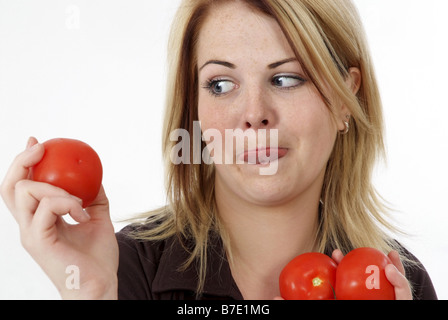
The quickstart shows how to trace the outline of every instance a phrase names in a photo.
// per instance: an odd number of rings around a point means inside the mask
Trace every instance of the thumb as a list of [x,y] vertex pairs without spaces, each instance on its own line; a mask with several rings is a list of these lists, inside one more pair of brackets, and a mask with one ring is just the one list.
[[408,282],[406,278],[393,264],[388,264],[385,269],[385,273],[388,280],[394,287],[395,291],[395,296],[396,300],[412,300],[412,293]]
[[337,249],[333,251],[331,258],[338,264],[340,264],[340,263],[344,257],[344,256],[341,250]]
[[109,211],[109,201],[107,197],[103,186],[101,185],[99,192],[97,196],[93,202],[85,209],[90,216],[91,216],[92,220],[101,220],[106,219],[110,220]]

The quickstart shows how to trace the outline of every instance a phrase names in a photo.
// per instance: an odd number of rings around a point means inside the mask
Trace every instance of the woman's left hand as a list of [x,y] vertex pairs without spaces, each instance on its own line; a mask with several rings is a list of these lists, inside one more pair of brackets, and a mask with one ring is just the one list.
[[[405,276],[405,270],[397,251],[392,251],[387,255],[392,262],[392,264],[387,265],[385,269],[385,273],[388,280],[395,288],[395,294],[396,300],[412,300],[412,294],[410,286],[408,281]],[[332,255],[332,259],[336,261],[337,264],[339,264],[344,256],[341,251],[338,249],[333,251]]]

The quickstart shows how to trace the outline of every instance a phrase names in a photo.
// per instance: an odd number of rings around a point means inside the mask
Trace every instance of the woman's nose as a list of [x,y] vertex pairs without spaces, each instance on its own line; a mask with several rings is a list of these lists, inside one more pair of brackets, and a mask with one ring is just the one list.
[[245,129],[266,129],[272,126],[274,121],[274,113],[272,109],[269,104],[269,100],[262,92],[258,91],[252,93],[246,97],[245,102],[245,112],[243,117]]
[[268,119],[264,119],[261,121],[259,121],[255,119],[248,121],[246,121],[246,128],[249,129],[249,128],[256,129],[263,129],[263,127],[267,127],[269,123],[269,121]]

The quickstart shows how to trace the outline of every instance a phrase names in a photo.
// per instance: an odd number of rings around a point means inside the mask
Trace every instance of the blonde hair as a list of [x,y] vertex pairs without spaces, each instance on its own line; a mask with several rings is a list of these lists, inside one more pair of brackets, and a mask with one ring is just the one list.
[[[345,253],[357,247],[373,247],[387,252],[397,246],[386,233],[395,229],[385,217],[386,208],[372,184],[372,173],[376,160],[384,154],[382,108],[380,96],[373,67],[362,26],[357,10],[350,0],[239,0],[274,18],[279,24],[307,75],[319,91],[330,110],[336,114],[332,97],[337,97],[349,110],[352,117],[350,121],[350,132],[346,135],[339,135],[328,163],[321,195],[320,229],[317,238],[318,249],[325,253],[331,248],[339,248]],[[177,235],[191,255],[185,263],[184,269],[196,261],[199,271],[198,294],[203,287],[207,262],[207,248],[211,230],[220,234],[226,248],[230,248],[225,231],[220,223],[214,196],[214,166],[205,164],[173,164],[170,160],[170,153],[176,143],[170,140],[170,133],[177,129],[184,129],[193,135],[193,122],[198,120],[198,68],[195,49],[201,26],[209,10],[223,2],[215,0],[183,0],[173,23],[169,44],[169,72],[165,119],[163,131],[163,150],[166,167],[167,206],[144,215],[145,223],[155,224],[152,228],[137,229],[134,237],[147,240],[158,240]],[[345,83],[350,66],[361,70],[362,82],[359,91],[355,95]],[[326,88],[331,88],[331,96]]]

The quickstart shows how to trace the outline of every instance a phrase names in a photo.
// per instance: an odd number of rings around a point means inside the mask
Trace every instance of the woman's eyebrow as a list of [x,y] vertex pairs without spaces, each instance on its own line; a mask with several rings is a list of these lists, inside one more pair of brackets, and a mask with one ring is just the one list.
[[236,67],[235,65],[229,62],[217,60],[210,60],[206,62],[199,70],[200,71],[206,66],[210,64],[214,64],[221,65],[227,67],[231,69],[235,69]]
[[[206,66],[210,64],[214,64],[221,65],[227,67],[231,69],[236,69],[236,65],[226,61],[216,60],[209,60],[203,65],[199,68],[199,72],[200,71]],[[295,58],[288,58],[268,65],[269,70],[270,69],[274,69],[284,64],[291,62],[297,61],[297,59]]]
[[294,62],[298,60],[295,58],[287,58],[289,59],[282,60],[278,62],[273,63],[269,65],[268,66],[269,69],[274,69],[282,65],[290,62]]

